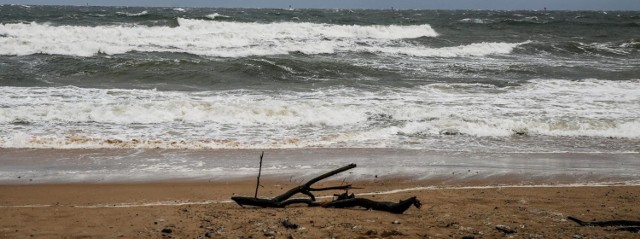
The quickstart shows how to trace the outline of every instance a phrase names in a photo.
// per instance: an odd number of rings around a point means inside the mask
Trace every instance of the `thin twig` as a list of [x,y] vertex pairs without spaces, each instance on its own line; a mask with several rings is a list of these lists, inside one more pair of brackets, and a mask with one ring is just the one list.
[[257,177],[257,182],[254,198],[257,198],[258,190],[258,189],[260,185],[260,180],[262,164],[263,160],[264,152],[263,150],[262,153],[260,157],[259,169],[259,173]]

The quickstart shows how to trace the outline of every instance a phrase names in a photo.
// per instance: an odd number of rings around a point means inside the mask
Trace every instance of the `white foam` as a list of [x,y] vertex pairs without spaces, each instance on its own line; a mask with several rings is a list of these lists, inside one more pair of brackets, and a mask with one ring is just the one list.
[[[255,95],[227,94],[198,95],[180,92],[164,92],[140,90],[104,90],[73,88],[7,88],[7,90],[15,89],[14,93],[8,92],[3,96],[16,107],[0,109],[0,121],[5,123],[19,120],[31,122],[92,122],[122,124],[147,124],[176,122],[195,123],[214,122],[224,124],[253,125],[262,124],[285,126],[314,125],[334,125],[353,124],[366,120],[364,109],[342,103],[312,98],[300,101],[296,104],[291,104],[295,99],[290,96],[275,97]],[[19,92],[31,95],[18,97]]]
[[465,18],[460,20],[459,21],[459,22],[466,23],[483,24],[487,23],[487,21],[482,19],[476,18]]
[[207,18],[215,20],[216,18],[220,19],[218,18],[229,18],[229,16],[224,15],[217,13],[212,13],[214,14],[210,14],[206,16]]
[[[463,85],[448,84],[446,87],[436,84],[426,86],[435,97],[440,97],[448,104],[444,107],[435,107],[436,111],[422,111],[409,108],[412,115],[421,114],[425,118],[440,118],[443,119],[425,123],[423,127],[432,131],[453,128],[462,133],[477,136],[508,136],[517,131],[525,131],[531,134],[558,136],[578,136],[640,138],[639,121],[634,115],[640,108],[637,103],[640,98],[640,93],[636,90],[640,85],[640,81],[606,81],[591,79],[576,81],[540,79],[522,86],[499,89],[488,85],[488,93],[476,93],[470,94],[467,90],[475,91],[479,88],[465,89]],[[450,117],[441,117],[446,112],[460,112]],[[420,127],[414,125],[407,130],[415,130]]]
[[137,13],[121,12],[116,12],[116,14],[132,17],[135,17],[148,15],[148,11],[144,10],[146,11],[144,11]]
[[[119,26],[55,26],[39,23],[0,24],[0,35],[5,35],[0,40],[0,55],[54,54],[80,56],[91,56],[99,53],[108,54],[120,54],[132,51],[151,52],[182,52],[200,55],[223,57],[236,57],[254,55],[288,54],[290,52],[300,52],[308,54],[329,53],[353,50],[360,42],[365,41],[370,44],[384,46],[392,40],[422,37],[434,37],[438,35],[429,25],[391,26],[366,26],[284,22],[272,23],[255,23],[225,22],[185,19],[179,18],[179,27]],[[214,13],[214,17],[222,17]]]
[[473,43],[468,45],[464,45],[452,47],[432,48],[420,46],[389,47],[376,46],[374,47],[360,47],[362,51],[391,54],[398,54],[421,57],[442,57],[446,58],[451,57],[462,57],[483,56],[501,54],[508,54],[512,52],[512,50],[518,46],[529,43],[528,40],[527,42],[517,43],[506,43],[502,42],[498,43],[495,42],[491,43],[484,42],[480,43]]
[[640,138],[640,119],[636,116],[640,109],[640,81],[607,81],[592,79],[578,81],[539,79],[523,85],[499,88],[491,85],[445,84],[433,84],[390,92],[343,88],[311,92],[282,92],[278,94],[256,91],[170,92],[146,90],[90,89],[72,87],[38,88],[0,87],[0,147],[27,148],[281,148],[323,147],[412,147],[404,142],[408,136],[413,140],[448,133],[477,137],[507,137],[517,134],[524,134],[553,137]]

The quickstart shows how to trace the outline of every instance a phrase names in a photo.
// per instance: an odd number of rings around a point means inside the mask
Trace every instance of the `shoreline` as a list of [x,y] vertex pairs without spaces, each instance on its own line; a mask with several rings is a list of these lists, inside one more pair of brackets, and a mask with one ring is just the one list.
[[[640,178],[640,163],[637,159],[637,154],[625,153],[510,153],[462,152],[398,149],[315,149],[279,149],[265,150],[265,160],[262,172],[264,178],[301,180],[336,168],[349,163],[355,163],[359,166],[341,177],[353,181],[381,178],[404,178],[419,181],[441,181],[448,184],[467,183],[480,180],[511,184],[567,184],[571,183],[638,182]],[[204,182],[251,179],[257,176],[259,155],[262,150],[248,149],[202,150],[128,149],[12,149],[1,148],[0,153],[0,184],[17,184],[96,183],[140,183],[194,181]]]

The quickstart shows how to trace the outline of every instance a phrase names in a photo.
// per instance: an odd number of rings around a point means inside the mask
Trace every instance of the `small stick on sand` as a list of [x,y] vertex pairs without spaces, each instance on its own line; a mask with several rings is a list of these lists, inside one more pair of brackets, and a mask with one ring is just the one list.
[[259,169],[259,173],[257,177],[257,182],[254,198],[257,198],[258,190],[258,189],[260,185],[260,180],[262,164],[263,160],[264,152],[263,150],[262,153],[260,157]]

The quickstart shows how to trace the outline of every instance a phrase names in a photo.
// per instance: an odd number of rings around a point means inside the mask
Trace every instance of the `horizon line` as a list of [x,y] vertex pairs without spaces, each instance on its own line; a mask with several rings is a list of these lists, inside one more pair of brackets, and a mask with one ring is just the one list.
[[365,7],[345,8],[341,8],[337,7],[333,8],[311,7],[290,8],[286,7],[281,8],[273,7],[254,7],[246,6],[242,7],[236,6],[237,7],[225,6],[160,6],[138,5],[80,5],[58,4],[13,4],[7,3],[5,4],[0,4],[0,6],[49,6],[72,7],[121,7],[144,8],[190,8],[195,9],[202,8],[225,9],[253,9],[294,10],[372,10],[380,10],[403,11],[435,10],[455,11],[459,11],[463,10],[468,11],[532,11],[551,12],[556,11],[579,12],[618,11],[616,12],[638,12],[639,10],[613,9],[551,9],[547,8],[535,9],[529,9],[525,8],[521,9],[489,9],[467,8],[398,8],[394,7],[382,8],[369,8]]

